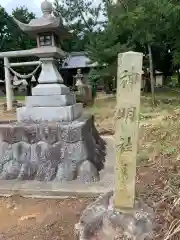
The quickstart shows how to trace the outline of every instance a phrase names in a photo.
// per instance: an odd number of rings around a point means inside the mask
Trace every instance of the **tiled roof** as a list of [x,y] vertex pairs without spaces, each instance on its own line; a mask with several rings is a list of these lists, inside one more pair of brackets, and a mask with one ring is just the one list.
[[74,52],[70,53],[68,57],[65,60],[62,66],[62,68],[70,69],[74,68],[78,68],[93,67],[97,66],[97,63],[93,63],[93,64],[90,63],[90,59],[87,57],[85,52]]

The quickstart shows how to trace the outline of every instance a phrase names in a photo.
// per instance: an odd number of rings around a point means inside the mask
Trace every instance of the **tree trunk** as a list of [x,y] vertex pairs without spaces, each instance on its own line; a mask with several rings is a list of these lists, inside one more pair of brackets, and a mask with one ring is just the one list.
[[179,68],[177,72],[178,80],[178,88],[180,88],[180,73]]
[[31,79],[30,79],[26,82],[28,82],[27,89],[27,96],[32,96],[32,88]]
[[151,83],[149,78],[147,79],[145,79],[145,83],[144,90],[145,93],[150,93],[151,91]]
[[152,50],[150,44],[148,44],[149,61],[150,78],[151,86],[152,100],[153,107],[155,104],[155,99],[154,86],[155,84],[153,70],[153,63],[152,54]]

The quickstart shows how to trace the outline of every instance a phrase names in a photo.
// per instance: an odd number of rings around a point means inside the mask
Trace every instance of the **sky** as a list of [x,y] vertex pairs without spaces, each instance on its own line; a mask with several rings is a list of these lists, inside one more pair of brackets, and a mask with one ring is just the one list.
[[[12,11],[12,9],[14,9],[19,6],[25,6],[27,7],[29,11],[31,11],[37,15],[41,15],[41,11],[40,7],[41,3],[43,0],[0,0],[0,5],[4,7],[8,13],[11,13]],[[93,2],[97,4],[97,3],[101,1],[97,0],[92,0]],[[53,0],[49,0],[49,1],[53,2]]]
[[[41,14],[40,5],[43,0],[0,0],[0,5],[4,7],[8,13],[11,13],[13,9],[19,6],[26,6],[29,10],[30,11],[31,11],[38,15]],[[51,1],[53,0],[48,0]]]

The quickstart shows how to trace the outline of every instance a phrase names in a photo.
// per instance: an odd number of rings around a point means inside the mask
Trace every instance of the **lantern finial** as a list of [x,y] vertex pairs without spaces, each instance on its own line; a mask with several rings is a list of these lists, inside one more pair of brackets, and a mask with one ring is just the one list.
[[53,9],[52,3],[47,0],[44,0],[41,4],[41,9],[44,15],[50,15],[52,13]]

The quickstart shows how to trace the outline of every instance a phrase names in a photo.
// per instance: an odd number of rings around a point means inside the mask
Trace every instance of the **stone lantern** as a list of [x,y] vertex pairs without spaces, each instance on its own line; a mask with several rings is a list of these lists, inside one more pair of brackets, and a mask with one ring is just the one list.
[[76,94],[76,98],[77,102],[80,102],[84,104],[84,106],[88,105],[88,104],[92,103],[92,90],[90,85],[89,87],[89,85],[85,83],[84,79],[84,75],[81,73],[81,69],[78,69],[77,72],[78,73],[74,76],[75,84],[77,90]]
[[78,86],[83,86],[84,84],[84,77],[82,73],[81,74],[81,69],[79,69],[78,68],[77,73],[74,78],[75,78],[76,84],[75,82],[75,86],[80,87]]
[[38,85],[32,89],[32,96],[28,96],[26,99],[26,107],[17,110],[17,121],[28,120],[32,120],[37,121],[41,120],[46,121],[71,121],[75,119],[81,115],[82,111],[82,104],[75,104],[75,98],[70,92],[69,88],[63,84],[63,80],[60,74],[57,69],[57,60],[66,56],[60,47],[60,41],[70,37],[70,34],[64,26],[61,17],[56,18],[52,14],[53,9],[51,3],[46,0],[41,4],[43,16],[37,19],[31,20],[29,24],[25,24],[15,19],[16,22],[22,31],[37,39],[37,47],[35,53],[36,56],[40,57],[40,61],[42,62],[42,70],[39,77],[38,81]]
[[32,96],[26,96],[26,106],[17,109],[17,121],[9,123],[0,123],[0,163],[4,162],[0,172],[0,179],[6,180],[9,179],[29,180],[48,181],[71,181],[78,178],[83,182],[90,182],[99,180],[99,173],[104,167],[106,151],[105,143],[99,135],[95,127],[93,115],[83,115],[83,108],[81,103],[76,103],[75,95],[71,93],[69,88],[63,84],[63,80],[56,66],[57,59],[65,57],[60,47],[60,40],[68,38],[69,34],[63,25],[61,18],[57,18],[52,15],[52,4],[46,0],[41,5],[43,15],[41,18],[32,20],[28,25],[15,20],[22,31],[37,39],[37,48],[32,49],[33,53],[40,58],[42,65],[42,69],[38,80],[39,84],[32,89]]

